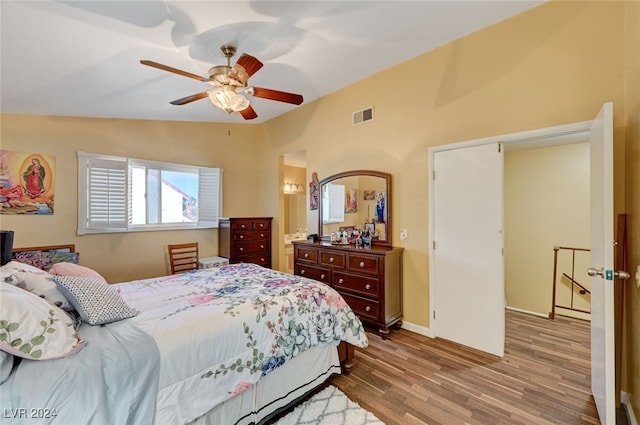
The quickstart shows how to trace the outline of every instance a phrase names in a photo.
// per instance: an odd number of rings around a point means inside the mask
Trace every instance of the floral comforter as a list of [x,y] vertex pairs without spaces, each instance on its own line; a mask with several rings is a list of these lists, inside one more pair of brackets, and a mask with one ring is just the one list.
[[365,347],[368,342],[362,324],[340,295],[329,286],[309,279],[268,269],[252,264],[235,264],[215,269],[208,269],[184,274],[116,284],[123,298],[142,313],[132,319],[136,325],[154,338],[161,354],[156,423],[185,423],[196,418],[212,408],[255,384],[260,378],[310,347],[347,342],[359,347]]

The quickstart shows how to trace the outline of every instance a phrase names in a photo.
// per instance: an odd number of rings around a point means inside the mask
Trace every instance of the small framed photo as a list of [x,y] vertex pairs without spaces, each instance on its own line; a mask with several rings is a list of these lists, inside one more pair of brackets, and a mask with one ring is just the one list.
[[375,200],[376,192],[375,190],[363,190],[364,198],[364,200],[367,200],[372,201],[370,200]]
[[365,223],[365,230],[370,234],[368,235],[373,235],[375,231],[375,224],[373,223]]

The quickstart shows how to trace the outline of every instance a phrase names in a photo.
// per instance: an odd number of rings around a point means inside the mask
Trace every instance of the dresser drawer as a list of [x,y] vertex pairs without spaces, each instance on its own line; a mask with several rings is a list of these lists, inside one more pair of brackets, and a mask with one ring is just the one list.
[[268,234],[264,231],[238,231],[233,234],[234,241],[238,242],[242,241],[263,240],[267,238]]
[[268,252],[268,247],[266,241],[251,241],[247,242],[235,243],[232,249],[232,254],[235,256],[253,254]]
[[330,284],[331,282],[331,271],[329,270],[299,264],[295,264],[294,274],[323,282],[323,283]]
[[333,279],[332,284],[338,291],[347,291],[359,294],[377,300],[379,299],[379,283],[378,279],[346,274],[337,271],[333,273]]
[[378,302],[354,296],[341,292],[342,297],[344,298],[347,303],[357,315],[361,316],[366,319],[378,320],[379,312],[380,308]]
[[341,252],[320,251],[319,260],[319,264],[325,266],[329,266],[333,268],[337,268],[344,269],[346,261],[346,254]]
[[373,255],[357,254],[348,254],[347,259],[347,270],[351,271],[356,272],[366,273],[376,275],[379,273],[379,264],[380,260],[378,256]]
[[312,248],[298,247],[296,246],[295,250],[295,254],[296,260],[303,261],[303,262],[317,264],[318,260],[318,250]]
[[240,262],[257,264],[267,268],[271,268],[270,260],[270,256],[265,253],[255,255],[257,254],[243,256],[236,259]]
[[234,220],[231,224],[231,229],[234,231],[239,231],[262,230],[270,230],[270,220],[258,219],[241,219],[239,220]]

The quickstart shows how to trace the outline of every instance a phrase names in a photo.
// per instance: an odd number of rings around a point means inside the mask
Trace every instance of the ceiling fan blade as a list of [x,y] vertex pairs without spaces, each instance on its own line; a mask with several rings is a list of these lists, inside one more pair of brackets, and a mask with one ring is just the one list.
[[243,110],[239,111],[245,120],[249,120],[257,118],[257,114],[250,104],[248,107]]
[[202,92],[196,94],[181,98],[170,102],[171,104],[176,105],[182,105],[198,100],[208,97],[208,92]]
[[151,61],[147,60],[140,60],[141,64],[156,68],[190,78],[192,78],[204,82],[208,81],[209,79],[181,70]]
[[236,63],[244,68],[248,76],[250,77],[258,71],[264,64],[256,58],[247,54],[243,53],[240,57]]
[[303,97],[302,95],[269,89],[257,87],[253,87],[253,94],[254,96],[266,99],[283,102],[299,105],[303,102]]

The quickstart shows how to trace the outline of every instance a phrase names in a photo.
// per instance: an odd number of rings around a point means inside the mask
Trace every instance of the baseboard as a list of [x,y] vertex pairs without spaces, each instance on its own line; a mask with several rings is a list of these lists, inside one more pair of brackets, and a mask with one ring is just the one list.
[[639,423],[635,414],[633,410],[633,407],[630,401],[628,393],[621,391],[621,402],[627,414],[627,417],[629,421],[629,425],[639,425]]
[[432,336],[430,333],[429,328],[428,328],[408,322],[404,321],[403,320],[401,328],[414,332],[421,335],[430,337]]
[[506,309],[509,310],[517,312],[519,312],[527,314],[541,317],[545,318],[549,318],[549,316],[541,313],[530,311],[513,307],[511,307],[507,306]]

